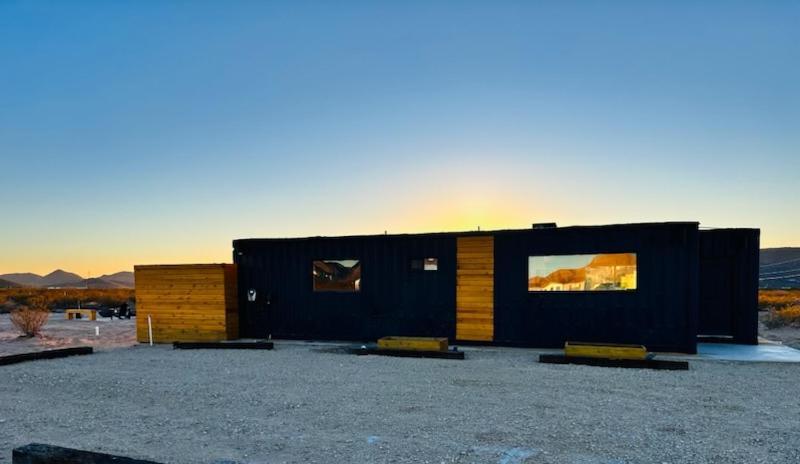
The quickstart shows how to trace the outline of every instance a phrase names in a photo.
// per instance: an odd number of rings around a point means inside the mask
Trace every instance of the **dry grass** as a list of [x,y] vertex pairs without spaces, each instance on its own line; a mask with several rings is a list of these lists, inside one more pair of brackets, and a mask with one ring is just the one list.
[[0,313],[13,311],[29,305],[38,298],[43,300],[42,304],[49,310],[77,307],[79,303],[83,305],[91,302],[104,306],[118,306],[124,302],[132,301],[135,297],[134,289],[47,289],[25,288],[15,288],[13,289],[0,289]]
[[800,305],[795,305],[786,307],[780,310],[770,310],[768,316],[763,320],[764,325],[771,329],[788,326],[800,328]]
[[46,301],[42,296],[31,298],[27,306],[11,311],[10,321],[25,337],[33,337],[39,335],[43,326],[47,323],[50,313],[46,305]]
[[759,309],[769,312],[762,320],[766,327],[772,329],[789,326],[794,327],[800,327],[800,290],[761,290],[759,293]]
[[767,311],[770,310],[781,310],[790,306],[800,305],[800,289],[793,290],[759,290],[759,309]]

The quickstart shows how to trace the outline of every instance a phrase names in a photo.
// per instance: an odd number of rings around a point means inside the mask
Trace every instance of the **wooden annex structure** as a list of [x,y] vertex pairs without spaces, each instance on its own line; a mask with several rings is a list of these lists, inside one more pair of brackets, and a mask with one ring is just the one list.
[[148,317],[152,327],[153,342],[160,343],[232,340],[238,338],[239,328],[236,266],[232,264],[199,264],[195,265],[139,265],[134,268],[135,274],[137,319],[137,341],[149,342]]

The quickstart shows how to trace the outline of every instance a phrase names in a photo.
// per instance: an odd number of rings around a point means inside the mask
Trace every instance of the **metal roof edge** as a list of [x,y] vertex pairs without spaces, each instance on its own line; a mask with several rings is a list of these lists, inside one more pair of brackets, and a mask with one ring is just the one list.
[[469,231],[424,232],[414,233],[386,234],[368,234],[333,236],[305,236],[301,237],[249,238],[234,239],[233,244],[248,242],[252,243],[267,242],[298,241],[325,239],[335,240],[340,239],[358,239],[382,237],[391,237],[395,238],[408,237],[471,236],[477,236],[491,234],[519,233],[526,232],[544,233],[562,230],[587,229],[595,229],[629,227],[684,226],[699,228],[699,222],[693,221],[666,221],[661,222],[624,223],[597,225],[579,225],[561,226],[553,228],[539,229],[530,228],[510,229],[477,230]]

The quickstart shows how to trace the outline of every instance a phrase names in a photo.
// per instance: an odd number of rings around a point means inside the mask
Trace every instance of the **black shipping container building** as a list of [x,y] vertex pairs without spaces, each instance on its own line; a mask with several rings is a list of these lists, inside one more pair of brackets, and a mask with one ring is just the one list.
[[756,343],[757,315],[758,229],[730,229],[700,230],[696,221],[598,226],[554,227],[550,225],[528,229],[478,232],[234,240],[234,262],[238,265],[240,336],[364,341],[390,335],[447,337],[458,342],[538,347],[560,347],[567,341],[643,344],[653,351],[696,352],[697,335],[708,335],[740,343]]

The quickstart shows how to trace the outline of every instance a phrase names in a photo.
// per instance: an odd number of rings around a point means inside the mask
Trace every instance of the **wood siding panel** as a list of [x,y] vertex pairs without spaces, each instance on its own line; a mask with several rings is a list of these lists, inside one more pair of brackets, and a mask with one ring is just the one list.
[[227,266],[224,271],[225,283],[225,290],[226,304],[225,308],[226,326],[226,337],[230,340],[239,338],[239,318],[238,295],[238,275],[236,266]]
[[492,341],[494,337],[494,244],[493,236],[479,236],[477,237],[461,237],[457,239],[457,276],[456,299],[457,314],[456,323],[456,339],[464,341]]
[[238,338],[238,310],[236,278],[236,266],[231,264],[217,264],[213,265],[187,265],[135,266],[135,274],[137,313],[137,339],[141,342],[149,342],[148,323],[148,315],[152,321],[154,342],[159,343],[206,341],[218,341]]

